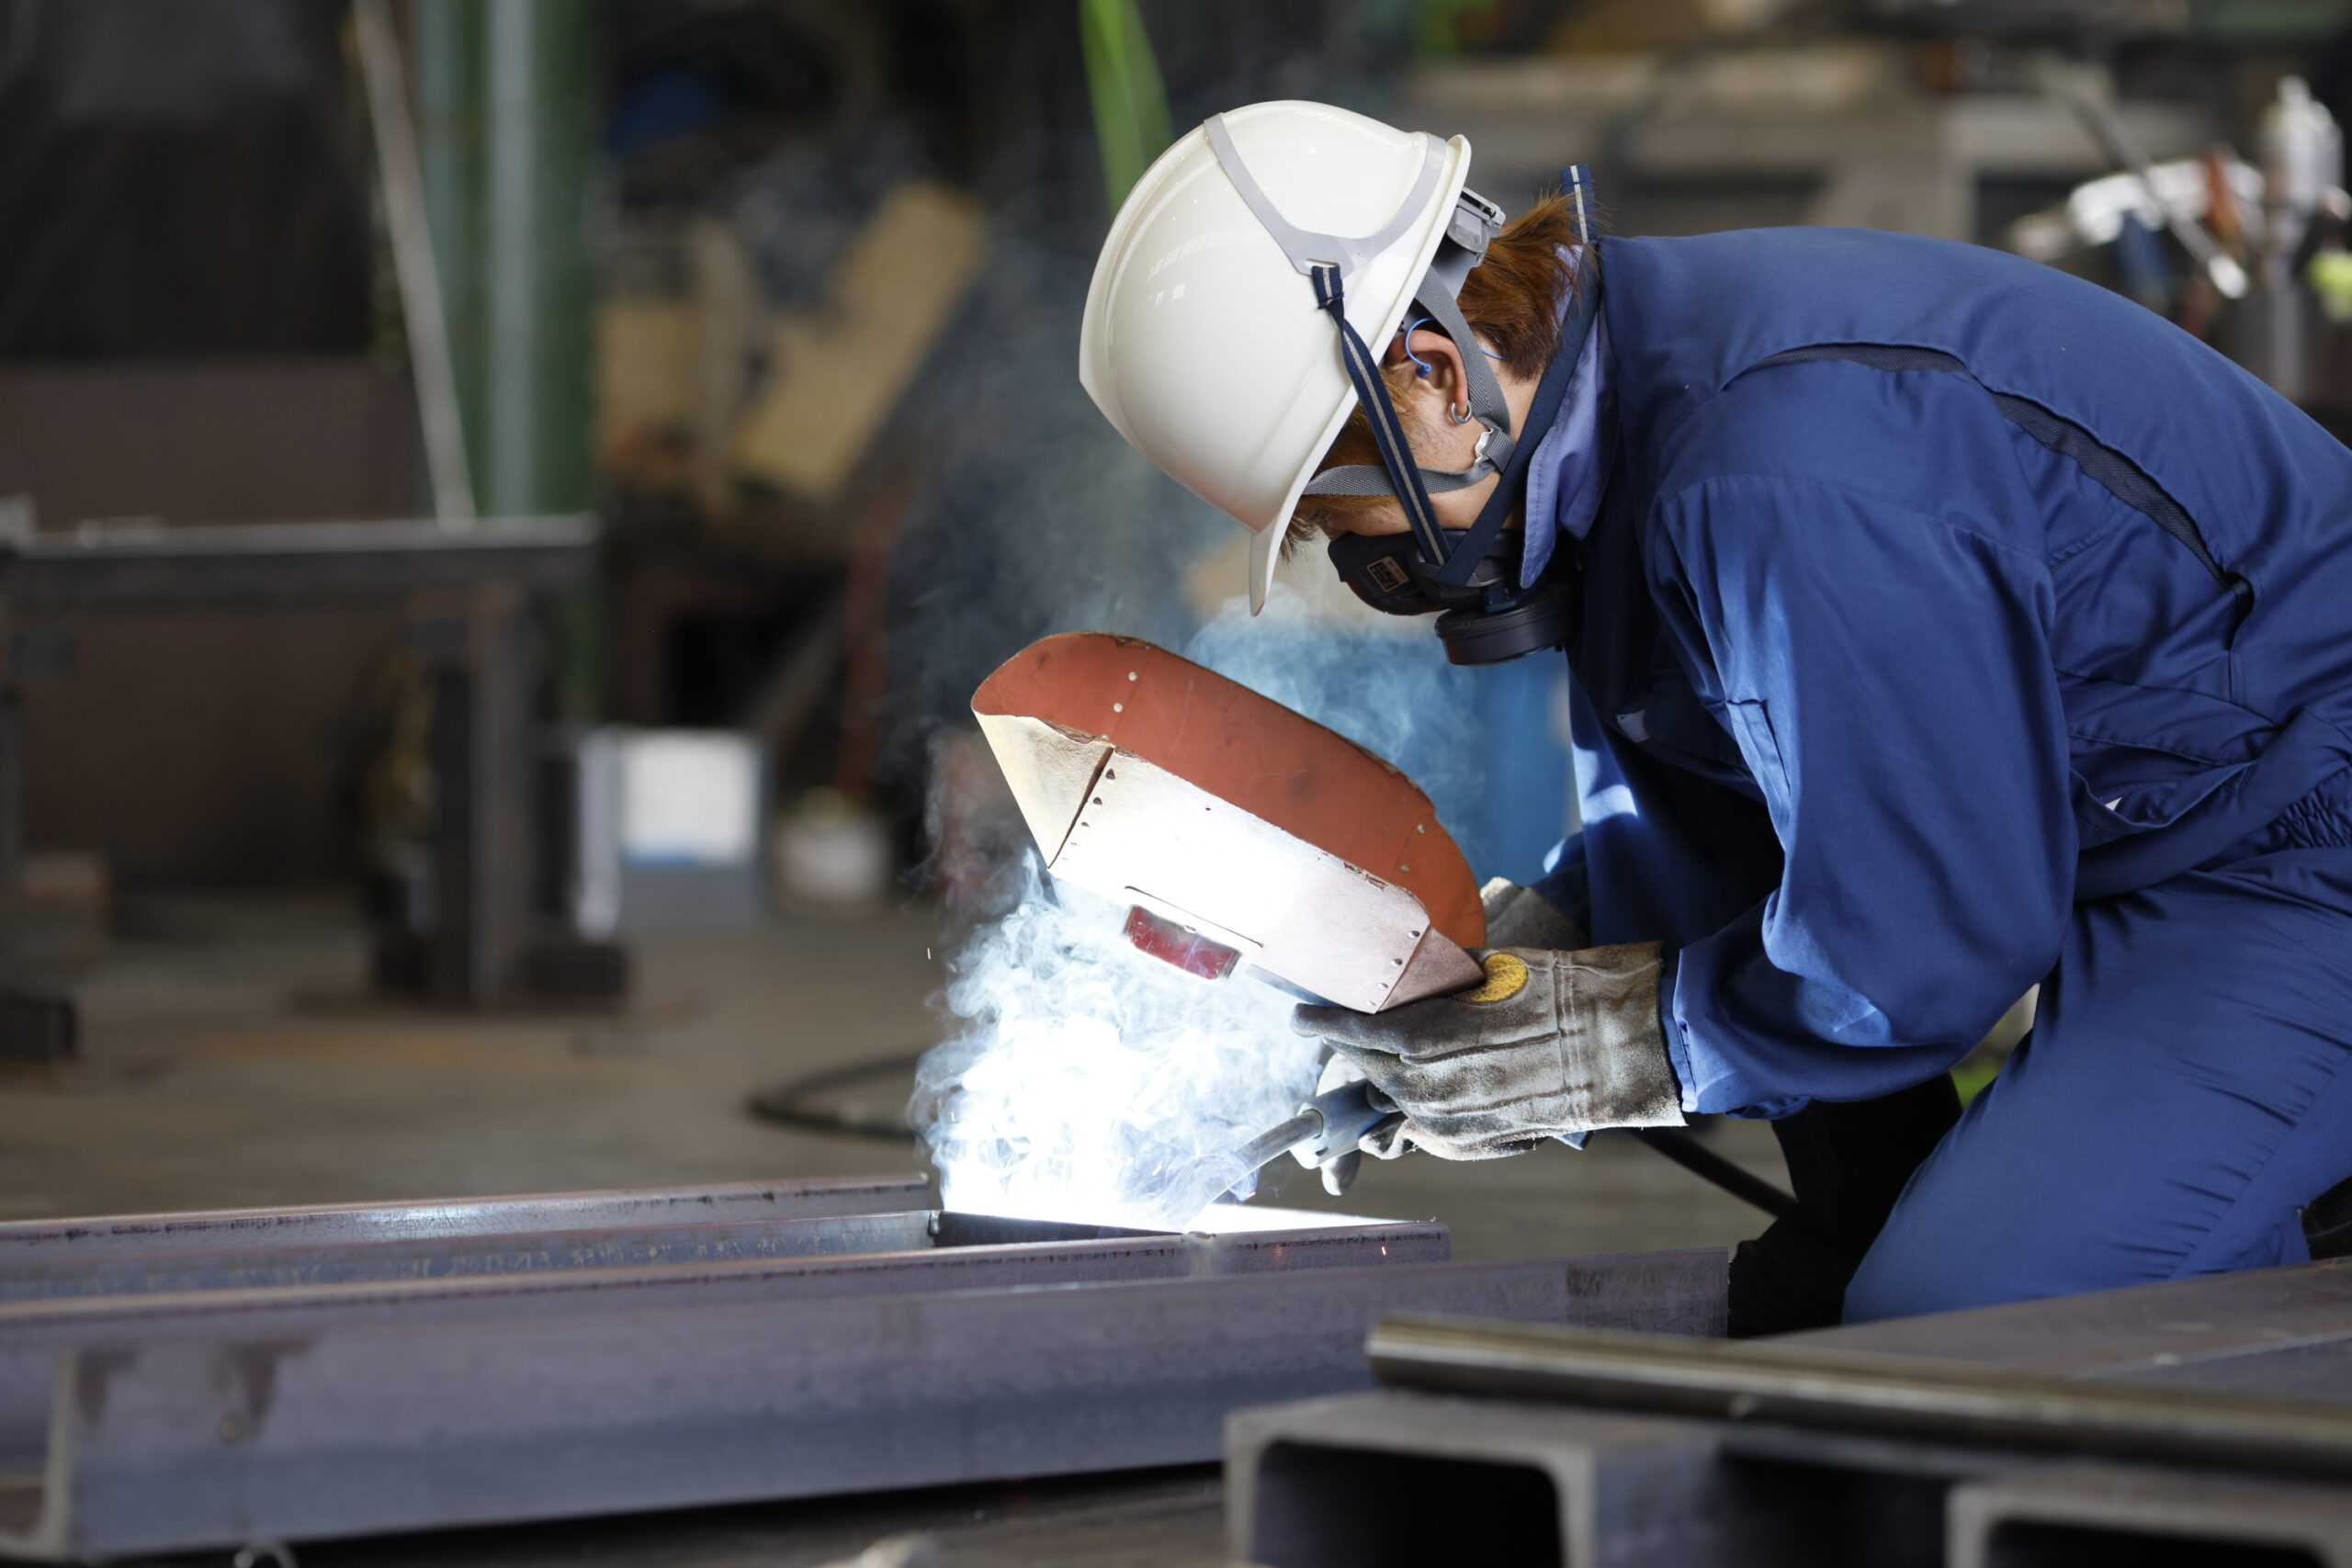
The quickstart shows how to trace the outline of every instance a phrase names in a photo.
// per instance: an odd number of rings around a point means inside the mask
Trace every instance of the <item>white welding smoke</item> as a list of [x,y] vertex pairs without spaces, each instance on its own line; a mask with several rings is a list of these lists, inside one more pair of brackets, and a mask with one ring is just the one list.
[[923,1058],[912,1113],[941,1176],[944,1203],[963,1212],[1165,1229],[1181,1228],[1246,1171],[1220,1162],[1239,1145],[1294,1113],[1317,1076],[1319,1046],[1290,1029],[1291,997],[1244,976],[1205,981],[1134,950],[1123,935],[1124,910],[1077,888],[1047,886],[1034,874],[1018,907],[1001,921],[980,931],[948,962],[953,977],[943,1000],[962,1032]]
[[[1289,1026],[1295,998],[1244,973],[1208,982],[1136,951],[1123,936],[1125,910],[1078,888],[1050,884],[1033,868],[1012,914],[978,932],[948,960],[952,979],[940,1002],[958,1025],[954,1037],[924,1057],[910,1112],[941,1176],[943,1202],[963,1212],[1164,1229],[1182,1227],[1244,1171],[1219,1159],[1294,1113],[1317,1077],[1322,1047]],[[1476,789],[1476,748],[1453,733],[1467,708],[1449,690],[1458,676],[1426,633],[1409,646],[1389,632],[1348,632],[1320,624],[1280,584],[1265,615],[1252,619],[1240,601],[1210,621],[1185,654],[1395,759],[1410,745],[1448,788],[1434,794],[1442,820],[1449,793]]]

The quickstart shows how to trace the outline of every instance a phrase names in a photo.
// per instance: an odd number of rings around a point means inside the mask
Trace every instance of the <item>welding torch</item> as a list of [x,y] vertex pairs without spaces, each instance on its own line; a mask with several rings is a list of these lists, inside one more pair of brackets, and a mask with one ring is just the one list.
[[1304,1100],[1295,1116],[1263,1132],[1237,1152],[1253,1173],[1288,1152],[1304,1166],[1321,1168],[1326,1190],[1340,1196],[1353,1179],[1363,1144],[1404,1120],[1393,1104],[1376,1103],[1371,1083],[1358,1079]]

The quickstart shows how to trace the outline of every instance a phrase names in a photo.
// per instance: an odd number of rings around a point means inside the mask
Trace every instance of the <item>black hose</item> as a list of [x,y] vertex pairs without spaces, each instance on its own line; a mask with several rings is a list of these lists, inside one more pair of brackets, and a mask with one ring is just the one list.
[[753,1093],[747,1105],[752,1114],[762,1119],[797,1129],[911,1144],[918,1141],[918,1134],[899,1116],[887,1120],[845,1113],[841,1108],[810,1103],[812,1097],[869,1079],[885,1077],[913,1071],[926,1052],[919,1051],[884,1059],[833,1067],[801,1076]]
[[1628,1129],[1645,1145],[1740,1200],[1777,1218],[1796,1208],[1796,1200],[1787,1191],[1758,1177],[1721,1155],[1706,1147],[1688,1132],[1670,1127]]
[[[752,1115],[796,1129],[910,1144],[918,1141],[918,1134],[900,1119],[885,1120],[849,1114],[838,1108],[812,1102],[814,1097],[872,1078],[881,1078],[913,1071],[926,1053],[919,1051],[880,1060],[846,1065],[800,1076],[753,1094],[748,1104]],[[1777,1218],[1795,1208],[1794,1197],[1703,1145],[1687,1131],[1670,1128],[1641,1128],[1629,1130],[1645,1145],[1744,1202]]]

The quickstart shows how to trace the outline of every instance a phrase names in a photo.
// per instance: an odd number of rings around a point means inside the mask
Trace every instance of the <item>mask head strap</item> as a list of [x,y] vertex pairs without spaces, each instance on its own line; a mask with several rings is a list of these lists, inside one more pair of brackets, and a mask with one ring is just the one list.
[[1564,171],[1564,187],[1577,214],[1580,239],[1573,302],[1551,365],[1547,367],[1529,412],[1528,434],[1508,463],[1501,480],[1438,575],[1440,584],[1464,587],[1524,494],[1529,459],[1558,413],[1597,312],[1600,290],[1593,265],[1597,243],[1589,214],[1590,175],[1586,166],[1577,164]]

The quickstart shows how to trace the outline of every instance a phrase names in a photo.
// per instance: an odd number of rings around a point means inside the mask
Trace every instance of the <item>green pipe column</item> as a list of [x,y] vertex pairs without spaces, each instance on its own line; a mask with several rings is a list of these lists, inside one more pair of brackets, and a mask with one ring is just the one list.
[[487,346],[485,494],[492,513],[568,512],[582,508],[588,500],[592,438],[591,318],[587,211],[594,73],[591,0],[480,0],[487,30],[485,56],[486,212],[482,230]]
[[[483,515],[573,513],[588,507],[593,479],[593,274],[588,242],[596,81],[594,0],[411,0],[412,32],[427,206],[443,286],[463,428]],[[601,630],[596,600],[583,594],[563,602],[553,632],[565,718],[584,723],[601,708]]]
[[469,456],[485,515],[579,511],[589,500],[592,442],[592,299],[587,232],[595,77],[593,0],[413,0],[412,10],[427,204],[441,272]]

